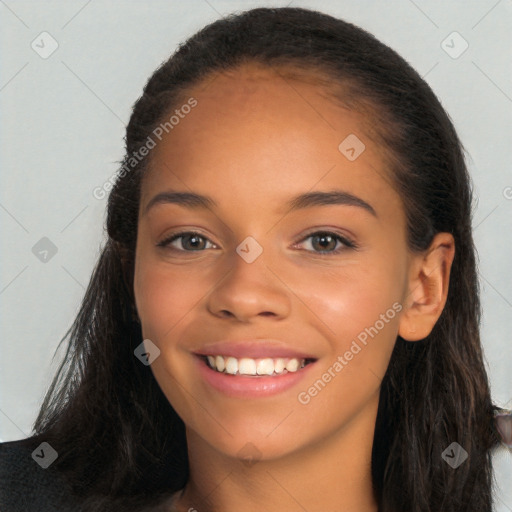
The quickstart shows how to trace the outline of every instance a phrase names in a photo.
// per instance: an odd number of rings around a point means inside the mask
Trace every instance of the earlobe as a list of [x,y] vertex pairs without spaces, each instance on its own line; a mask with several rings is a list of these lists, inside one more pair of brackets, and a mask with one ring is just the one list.
[[425,338],[429,335],[440,316],[447,300],[451,267],[455,253],[455,245],[453,237],[450,233],[443,232],[435,235],[428,249],[424,252],[413,256],[410,267],[408,291],[403,303],[405,307],[401,317],[398,334],[407,341],[417,341]]

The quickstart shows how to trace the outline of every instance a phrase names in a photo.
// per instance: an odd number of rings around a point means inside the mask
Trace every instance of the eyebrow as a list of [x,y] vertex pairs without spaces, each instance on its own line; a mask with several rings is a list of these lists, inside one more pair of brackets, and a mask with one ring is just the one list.
[[[367,211],[377,218],[376,210],[368,203],[362,199],[350,193],[340,190],[333,190],[331,191],[318,191],[301,194],[293,198],[286,203],[288,209],[287,213],[294,211],[312,207],[336,205],[342,205],[359,207]],[[157,204],[175,204],[192,209],[210,209],[218,206],[217,202],[211,197],[191,192],[166,191],[158,194],[151,199],[144,210],[144,214]]]

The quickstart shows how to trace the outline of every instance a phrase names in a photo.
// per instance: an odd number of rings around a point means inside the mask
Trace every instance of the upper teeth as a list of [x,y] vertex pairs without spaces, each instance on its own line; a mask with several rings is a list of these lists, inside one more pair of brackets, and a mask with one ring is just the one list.
[[235,374],[254,375],[265,375],[280,374],[286,371],[291,372],[295,372],[300,368],[304,367],[306,363],[306,359],[288,358],[270,358],[254,359],[245,357],[240,359],[218,355],[214,356],[208,355],[207,359],[211,368],[217,371],[235,375]]

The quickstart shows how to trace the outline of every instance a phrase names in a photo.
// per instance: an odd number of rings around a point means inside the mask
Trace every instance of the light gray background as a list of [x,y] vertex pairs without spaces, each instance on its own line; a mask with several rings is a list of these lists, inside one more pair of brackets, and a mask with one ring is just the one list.
[[[510,383],[512,316],[511,255],[512,211],[511,135],[512,91],[511,67],[512,45],[512,0],[448,1],[398,0],[391,2],[365,1],[243,1],[207,0],[131,2],[107,1],[28,1],[0,0],[1,50],[0,82],[1,178],[0,215],[2,250],[0,278],[1,335],[0,384],[0,440],[7,441],[27,437],[62,352],[52,361],[57,345],[74,318],[104,238],[103,226],[106,201],[93,198],[92,191],[115,173],[123,156],[123,139],[131,108],[151,73],[176,48],[177,44],[208,23],[231,12],[258,6],[295,6],[315,8],[360,25],[402,55],[425,77],[451,116],[467,151],[477,199],[474,218],[475,236],[479,254],[483,309],[482,337],[494,402],[512,409],[512,391]],[[501,489],[498,493],[498,512],[512,511],[512,482],[511,453],[501,449],[494,458]],[[48,237],[59,251],[45,263],[39,260],[31,250],[42,237]],[[31,47],[31,43],[50,48],[49,38],[40,43],[44,30],[58,42],[58,49],[45,60]],[[456,59],[452,57],[465,43],[451,32],[457,31],[470,47]]]

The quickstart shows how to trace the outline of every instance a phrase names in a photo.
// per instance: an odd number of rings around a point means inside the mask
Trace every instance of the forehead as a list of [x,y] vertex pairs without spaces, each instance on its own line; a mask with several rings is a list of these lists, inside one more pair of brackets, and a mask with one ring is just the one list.
[[[248,192],[253,202],[282,202],[284,198],[317,188],[350,188],[350,192],[360,195],[370,192],[389,198],[393,193],[388,173],[385,168],[382,149],[367,129],[368,121],[361,113],[343,107],[340,102],[335,102],[315,77],[304,72],[261,67],[257,65],[248,65],[226,72],[214,74],[188,90],[184,96],[183,105],[192,96],[198,104],[163,136],[151,153],[151,166],[142,193],[142,203],[149,200],[149,196],[167,188],[190,189],[222,199],[230,198],[231,203],[246,202]],[[351,158],[362,150],[356,159]]]

